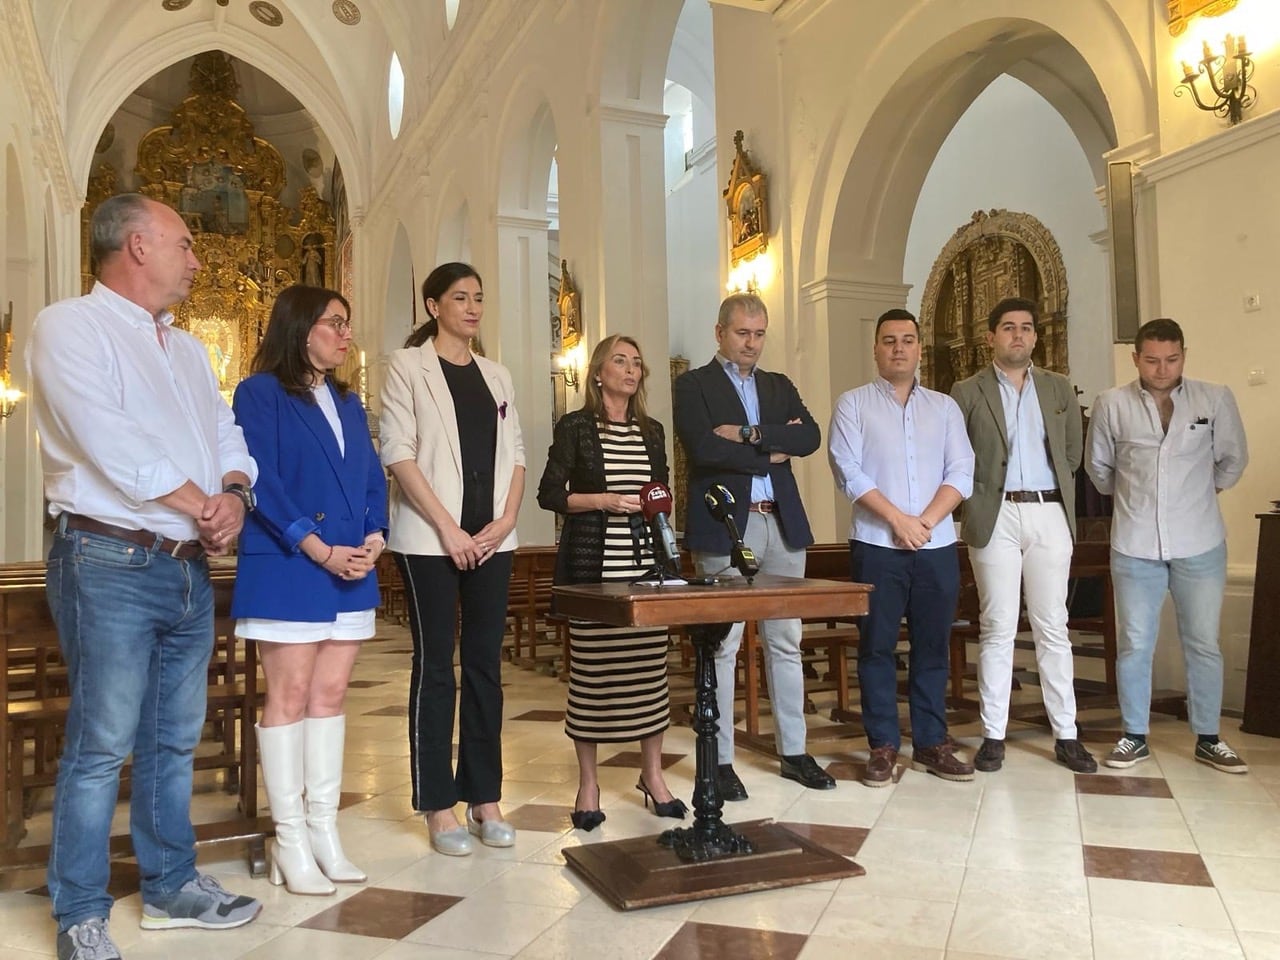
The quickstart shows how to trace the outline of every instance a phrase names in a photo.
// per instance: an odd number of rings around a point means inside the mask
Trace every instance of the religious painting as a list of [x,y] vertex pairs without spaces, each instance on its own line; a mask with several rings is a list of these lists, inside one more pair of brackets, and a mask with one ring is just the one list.
[[191,164],[180,193],[178,211],[191,229],[227,236],[244,236],[249,226],[249,201],[242,176],[232,166],[212,161]]
[[769,229],[766,176],[753,165],[743,146],[743,131],[737,130],[734,139],[736,152],[728,183],[723,193],[726,202],[729,234],[730,262],[733,267],[767,249]]
[[562,268],[561,283],[557,301],[559,311],[558,336],[552,338],[559,341],[561,351],[576,347],[581,338],[581,311],[579,294],[568,271],[566,260],[562,260]]

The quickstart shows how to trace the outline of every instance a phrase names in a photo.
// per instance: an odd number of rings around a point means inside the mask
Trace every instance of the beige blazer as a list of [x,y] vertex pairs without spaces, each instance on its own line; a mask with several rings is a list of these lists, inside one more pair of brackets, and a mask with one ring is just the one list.
[[[970,545],[980,548],[988,544],[1002,505],[1008,460],[1008,442],[1003,404],[994,368],[989,365],[971,377],[954,384],[951,394],[961,409],[976,459],[973,492],[963,507],[963,540]],[[1072,537],[1075,537],[1074,475],[1081,462],[1083,451],[1083,432],[1080,408],[1069,380],[1059,374],[1033,367],[1031,372],[1046,431],[1050,461],[1057,480]]]
[[[381,459],[384,466],[413,459],[438,498],[456,519],[462,515],[463,473],[455,407],[432,340],[428,339],[421,347],[396,350],[391,356],[382,393],[380,424]],[[504,513],[514,468],[525,465],[523,442],[515,405],[512,379],[506,367],[482,357],[474,356],[499,410],[494,476],[494,517]],[[446,554],[435,527],[412,506],[393,482],[391,491],[388,548],[402,553],[442,556]],[[514,550],[519,543],[514,529],[497,549],[501,551]]]

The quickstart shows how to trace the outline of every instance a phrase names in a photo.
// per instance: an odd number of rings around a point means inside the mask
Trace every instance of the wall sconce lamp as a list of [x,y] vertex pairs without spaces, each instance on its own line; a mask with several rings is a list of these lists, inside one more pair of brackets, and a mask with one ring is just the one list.
[[7,419],[15,411],[18,402],[24,397],[22,392],[11,386],[9,370],[12,341],[13,302],[9,300],[6,312],[0,318],[0,419]]
[[[1227,33],[1224,42],[1224,55],[1216,55],[1207,40],[1203,44],[1203,57],[1196,65],[1182,61],[1183,78],[1174,90],[1175,96],[1182,96],[1184,90],[1189,91],[1198,108],[1228,119],[1231,126],[1240,123],[1244,110],[1253,106],[1257,91],[1249,84],[1255,64],[1247,51],[1245,37],[1241,35],[1237,37]],[[1206,77],[1215,99],[1210,102],[1203,100],[1196,83],[1202,76]]]
[[759,293],[769,285],[773,275],[773,263],[769,253],[762,251],[747,259],[741,261],[731,268],[726,286],[728,291],[733,292]]
[[580,386],[581,381],[583,348],[580,341],[577,345],[566,349],[555,356],[554,362],[562,377],[566,386],[577,392]]
[[8,419],[16,409],[18,402],[25,396],[22,392],[9,386],[6,381],[0,388],[0,419]]

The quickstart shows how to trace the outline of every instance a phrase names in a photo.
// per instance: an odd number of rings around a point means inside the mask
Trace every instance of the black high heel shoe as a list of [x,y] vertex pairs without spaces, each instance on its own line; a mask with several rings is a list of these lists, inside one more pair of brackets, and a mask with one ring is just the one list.
[[597,809],[591,810],[582,810],[576,809],[577,800],[581,797],[575,798],[575,808],[571,813],[571,822],[575,828],[589,832],[607,820],[605,813],[598,808],[600,803],[600,794],[599,787],[597,787]]
[[658,817],[667,817],[684,820],[688,808],[685,803],[678,798],[663,802],[657,801],[641,776],[636,785],[636,789],[644,794],[646,810],[652,801],[653,811]]

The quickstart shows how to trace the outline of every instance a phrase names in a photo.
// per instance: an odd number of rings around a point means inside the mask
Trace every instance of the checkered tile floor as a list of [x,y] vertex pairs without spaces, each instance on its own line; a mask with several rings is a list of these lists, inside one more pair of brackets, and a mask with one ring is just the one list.
[[[814,741],[813,753],[841,781],[835,791],[812,792],[777,776],[776,762],[741,750],[735,764],[752,798],[726,807],[730,821],[772,817],[867,868],[864,877],[620,914],[564,867],[565,846],[653,834],[670,824],[645,812],[634,786],[638,755],[631,745],[601,747],[602,804],[610,819],[591,835],[572,831],[568,816],[576,789],[574,752],[562,729],[565,687],[543,674],[507,665],[504,810],[520,834],[514,849],[481,849],[465,860],[435,855],[410,807],[404,708],[409,666],[405,631],[388,627],[362,654],[348,702],[348,752],[341,821],[348,852],[370,873],[370,882],[325,898],[296,897],[248,876],[242,850],[231,844],[201,850],[201,868],[266,904],[258,921],[236,931],[141,932],[136,864],[114,863],[112,934],[127,958],[355,960],[495,960],[500,957],[623,960],[718,958],[1121,958],[1280,958],[1280,741],[1241,735],[1227,718],[1222,731],[1251,764],[1248,776],[1227,776],[1193,761],[1186,724],[1158,718],[1152,733],[1153,759],[1128,770],[1078,777],[1052,761],[1052,740],[1040,728],[1013,725],[1005,769],[970,783],[948,783],[907,769],[893,786],[872,791],[856,783],[866,745],[861,740]],[[0,872],[0,956],[12,960],[53,957],[53,929],[41,871]],[[688,800],[693,776],[692,733],[678,726],[667,735],[665,764],[672,789]],[[232,801],[204,780],[192,804],[196,820],[218,820]],[[49,796],[41,796],[27,842],[47,841]],[[1113,713],[1083,716],[1086,726],[1109,739],[1119,722]],[[981,735],[972,723],[951,732],[972,747]],[[819,696],[813,728],[830,704]],[[1110,745],[1101,739],[1088,745],[1100,756]],[[119,809],[116,827],[127,827],[127,809]],[[1030,685],[1016,696],[1035,698],[1039,690]]]

